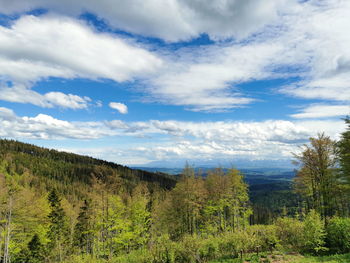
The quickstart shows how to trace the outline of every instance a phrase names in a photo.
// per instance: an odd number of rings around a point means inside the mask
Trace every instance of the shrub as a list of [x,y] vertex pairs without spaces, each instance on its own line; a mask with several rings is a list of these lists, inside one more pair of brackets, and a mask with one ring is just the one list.
[[259,246],[259,250],[264,251],[270,251],[274,250],[279,243],[279,239],[278,241],[276,226],[272,225],[252,225],[248,230],[248,231],[253,233],[256,237],[257,241],[256,246]]
[[316,254],[321,251],[325,251],[327,249],[324,247],[325,243],[325,238],[326,234],[325,233],[324,224],[320,216],[315,210],[311,210],[306,217],[304,222],[303,231],[304,240],[302,250],[303,252],[312,253]]
[[304,242],[303,232],[304,228],[304,223],[296,219],[292,218],[285,217],[283,218],[278,218],[275,223],[276,227],[276,233],[281,245],[285,249],[290,251],[299,252],[302,250],[302,246]]
[[221,256],[220,249],[220,237],[211,237],[202,241],[201,244],[199,251],[199,255],[201,260],[201,262],[206,262],[213,259],[217,258]]
[[199,237],[195,236],[185,235],[182,240],[182,241],[177,244],[175,252],[175,262],[188,263],[197,262],[199,258],[200,241]]
[[326,232],[327,236],[326,238],[327,244],[330,249],[331,252],[336,253],[346,253],[350,252],[350,218],[343,218],[335,217],[330,220],[326,228]]

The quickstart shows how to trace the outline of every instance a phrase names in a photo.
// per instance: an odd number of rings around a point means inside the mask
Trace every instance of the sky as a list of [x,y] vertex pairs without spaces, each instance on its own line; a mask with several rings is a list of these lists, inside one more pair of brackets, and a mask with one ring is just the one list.
[[292,157],[308,139],[322,132],[336,140],[346,127],[342,118],[350,114],[350,1],[345,0],[150,0],[0,0],[0,137],[31,143],[37,145],[91,156],[131,166],[148,165],[180,165],[187,161],[196,164],[232,162],[233,166],[238,160],[263,161],[290,161]]

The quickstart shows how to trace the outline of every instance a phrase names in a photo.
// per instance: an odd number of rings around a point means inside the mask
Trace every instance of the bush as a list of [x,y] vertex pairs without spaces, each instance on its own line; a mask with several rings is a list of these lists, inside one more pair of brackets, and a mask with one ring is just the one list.
[[277,235],[276,225],[253,225],[248,228],[248,231],[252,233],[256,236],[256,246],[259,246],[259,250],[264,251],[271,251],[275,249],[278,246],[279,242]]
[[346,253],[350,252],[350,218],[343,218],[335,217],[330,220],[326,228],[326,232],[327,236],[326,238],[327,244],[330,249],[331,252],[336,253]]
[[175,257],[175,262],[187,263],[198,262],[199,256],[199,251],[201,244],[201,240],[196,236],[185,235],[182,240],[182,241],[176,244]]
[[315,210],[311,210],[307,216],[306,217],[304,222],[303,231],[304,240],[302,250],[304,252],[316,254],[321,251],[325,251],[327,249],[324,247],[325,243],[325,238],[326,234],[325,233],[324,224],[320,216]]
[[217,258],[221,256],[220,250],[221,238],[219,237],[212,237],[207,239],[206,239],[201,242],[201,246],[199,250],[199,252],[200,258],[202,262],[206,262],[213,259]]
[[276,232],[277,236],[280,241],[280,243],[285,250],[296,252],[301,252],[304,241],[303,231],[304,229],[304,223],[296,219],[292,218],[284,217],[286,218],[278,218],[275,224],[276,226]]

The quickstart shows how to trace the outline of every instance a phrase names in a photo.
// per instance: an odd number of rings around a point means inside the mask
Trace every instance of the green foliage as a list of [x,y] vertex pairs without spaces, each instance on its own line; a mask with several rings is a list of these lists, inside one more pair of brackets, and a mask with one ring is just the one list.
[[345,121],[347,125],[347,131],[343,132],[340,140],[337,144],[338,149],[339,153],[341,169],[343,178],[347,180],[348,183],[350,183],[350,117],[348,116],[345,120]]
[[28,251],[27,262],[36,263],[38,263],[43,262],[44,258],[44,247],[40,240],[39,236],[36,233],[28,244]]
[[294,155],[297,161],[301,165],[301,169],[299,170],[295,179],[295,188],[304,198],[307,202],[309,210],[314,209],[320,214],[322,218],[333,216],[339,208],[338,205],[343,197],[341,189],[339,188],[337,168],[336,142],[330,139],[330,137],[320,133],[317,138],[310,138],[310,145],[304,145],[302,153]]
[[304,252],[314,253],[316,254],[319,252],[327,250],[325,246],[325,237],[326,235],[324,227],[324,223],[321,219],[319,214],[314,210],[311,210],[306,217],[304,222],[303,233],[304,237],[303,248],[302,248]]
[[302,245],[304,241],[303,231],[304,229],[304,223],[294,218],[285,217],[283,218],[278,218],[275,224],[276,226],[276,230],[277,236],[280,241],[280,243],[284,249],[291,251],[299,251],[302,249]]
[[81,253],[85,253],[90,254],[92,253],[93,245],[94,233],[92,223],[92,211],[90,203],[88,200],[84,200],[84,205],[80,208],[80,212],[77,218],[77,222],[75,226],[74,233],[74,245],[80,249]]
[[49,240],[48,247],[52,252],[54,258],[61,261],[65,256],[67,249],[68,251],[69,238],[69,234],[70,236],[66,215],[61,205],[61,200],[57,194],[56,190],[52,190],[49,195],[48,198],[51,210],[48,216],[49,220],[49,230],[47,234]]
[[[324,217],[334,213],[344,215],[349,203],[344,194],[347,183],[345,176],[335,176],[337,171],[328,165],[321,177],[310,165],[299,173],[301,186],[298,190],[304,194],[304,202],[293,203],[285,209],[284,216],[271,225],[248,225],[255,222],[252,212],[247,185],[237,170],[224,170],[219,168],[209,172],[207,178],[196,176],[192,167],[186,165],[180,180],[175,184],[176,180],[164,175],[150,174],[87,157],[54,151],[12,141],[0,140],[0,259],[8,246],[11,262],[65,262],[69,263],[116,262],[174,263],[189,262],[203,263],[220,258],[229,262],[239,262],[241,256],[250,262],[258,262],[262,256],[277,250],[313,254],[325,251],[325,245],[331,248],[331,252],[347,252],[350,248],[350,219]],[[276,214],[265,217],[265,222],[271,222],[276,215],[282,213],[281,205],[287,203],[280,198],[291,198],[295,202],[295,194],[289,195],[279,193],[271,204]],[[308,153],[315,157],[317,146],[323,147],[323,143],[329,146],[327,138],[320,142],[314,141]],[[310,208],[316,208],[326,220],[321,220],[320,214]],[[312,192],[320,186],[323,193]],[[320,183],[314,190],[311,182]],[[325,165],[334,160],[328,156]],[[291,212],[296,212],[296,218],[290,218]],[[327,242],[324,225],[327,220]],[[264,199],[261,204],[270,204]],[[257,200],[264,195],[256,195]],[[339,191],[339,196],[334,196]]]
[[328,246],[333,253],[346,253],[350,252],[350,218],[342,218],[336,217],[331,219],[328,223],[326,228],[327,236],[327,242]]

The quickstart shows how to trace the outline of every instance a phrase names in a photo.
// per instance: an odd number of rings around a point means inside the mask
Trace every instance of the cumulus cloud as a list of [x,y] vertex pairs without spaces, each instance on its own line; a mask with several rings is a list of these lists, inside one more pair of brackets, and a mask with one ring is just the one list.
[[45,114],[39,114],[34,117],[25,116],[21,117],[16,115],[11,109],[0,107],[0,137],[5,137],[17,139],[40,139],[44,140],[55,139],[94,139],[113,134],[110,131],[106,130],[104,126],[100,123],[88,122],[70,122],[57,119]]
[[213,39],[229,38],[233,37],[238,38],[243,38],[259,30],[276,19],[277,19],[279,11],[285,7],[286,0],[248,0],[242,1],[236,0],[230,1],[212,0],[214,1],[192,0],[164,0],[160,2],[155,0],[138,0],[134,1],[122,0],[115,1],[111,0],[101,0],[97,2],[93,0],[84,1],[74,0],[63,0],[59,1],[49,0],[29,0],[25,1],[17,0],[0,0],[0,12],[11,14],[15,12],[19,12],[28,11],[37,8],[47,8],[54,11],[75,16],[87,11],[95,14],[109,23],[112,27],[139,34],[149,36],[158,37],[168,41],[172,41],[187,40],[200,35],[206,33]]
[[154,72],[162,63],[161,59],[148,51],[117,36],[103,33],[97,33],[84,22],[65,17],[52,15],[36,16],[25,15],[14,21],[10,27],[0,26],[0,80],[11,83],[11,85],[1,85],[1,99],[25,103],[32,103],[36,105],[45,107],[56,106],[78,109],[87,107],[88,98],[70,94],[64,94],[60,92],[51,92],[41,95],[29,89],[35,82],[52,77],[71,79],[76,78],[84,78],[93,80],[102,79],[110,79],[120,82],[133,79],[138,76]]
[[120,113],[123,114],[127,114],[128,112],[128,108],[125,104],[116,102],[110,102],[109,105],[109,107],[116,110]]
[[[323,132],[335,139],[339,138],[339,134],[346,128],[342,120],[304,121],[293,121],[273,120],[258,122],[231,121],[225,122],[221,121],[209,122],[163,121],[155,120],[143,122],[124,122],[120,120],[93,122],[82,122],[61,120],[45,114],[39,114],[35,116],[18,116],[9,108],[0,108],[0,137],[20,139],[35,139],[42,140],[61,139],[92,140],[105,137],[122,138],[130,138],[126,148],[125,144],[122,151],[132,158],[133,154],[137,160],[146,158],[150,161],[159,160],[181,159],[185,158],[190,159],[246,158],[253,159],[287,159],[291,157],[291,152],[297,150],[299,145],[307,142],[309,137],[316,136],[318,132]],[[116,142],[121,141],[116,138]],[[84,143],[87,147],[89,143]]]
[[314,136],[323,131],[334,139],[339,139],[339,134],[346,128],[342,121],[327,120],[321,121],[284,121],[246,122],[191,122],[161,121],[156,120],[142,123],[144,128],[134,131],[129,129],[137,124],[118,121],[113,121],[109,127],[116,129],[125,135],[134,136],[142,134],[151,136],[152,140],[144,140],[140,146],[140,136],[132,143],[123,146],[92,149],[74,149],[75,152],[82,153],[86,152],[94,156],[114,161],[119,161],[128,164],[143,164],[154,161],[177,163],[183,164],[185,159],[198,162],[209,161],[214,164],[219,164],[221,160],[232,161],[239,159],[259,160],[290,160],[293,152],[298,152],[300,145],[307,142],[309,137]]
[[151,53],[116,36],[103,33],[94,32],[90,27],[83,22],[65,17],[49,15],[37,17],[28,15],[22,17],[14,22],[10,28],[0,27],[0,67],[2,75],[16,81],[35,81],[49,76],[54,77],[72,78],[77,77],[92,79],[106,78],[118,81],[131,80],[134,76],[151,72],[161,65],[161,60]]
[[36,92],[30,89],[24,85],[18,85],[10,87],[6,86],[0,87],[0,100],[22,103],[28,103],[47,108],[57,107],[73,109],[86,109],[88,106],[91,99],[88,97],[81,97],[77,95],[69,94],[65,94],[61,92],[49,92],[43,95]]
[[[139,2],[118,0],[118,8],[110,8],[117,3],[111,0],[93,1],[61,1],[43,0],[15,1],[0,0],[0,11],[9,14],[31,10],[39,7],[48,9],[61,15],[24,16],[14,22],[10,28],[0,27],[0,67],[2,78],[14,80],[20,83],[36,81],[48,77],[101,79],[105,78],[120,82],[140,77],[143,81],[144,101],[184,106],[192,111],[223,111],[253,103],[257,98],[247,90],[240,88],[240,84],[260,80],[297,76],[300,81],[289,81],[289,85],[278,89],[284,95],[310,99],[334,100],[342,103],[350,101],[349,73],[350,69],[350,38],[348,33],[350,1],[342,0],[307,1],[288,1],[288,6],[284,0],[211,1],[204,4],[199,0],[192,1],[182,0],[156,2],[152,0]],[[153,35],[169,41],[187,40],[205,33],[215,40],[225,39],[224,43],[219,41],[208,47],[182,48],[176,50],[156,49],[152,52],[115,35],[95,32],[83,22],[66,17],[66,15],[76,16],[86,11],[94,13],[111,25],[124,30],[146,36]]]
[[345,116],[350,114],[350,106],[348,105],[335,105],[315,104],[317,105],[312,105],[305,108],[301,110],[301,112],[296,114],[292,114],[291,117],[300,119],[305,118],[321,118],[334,117]]

